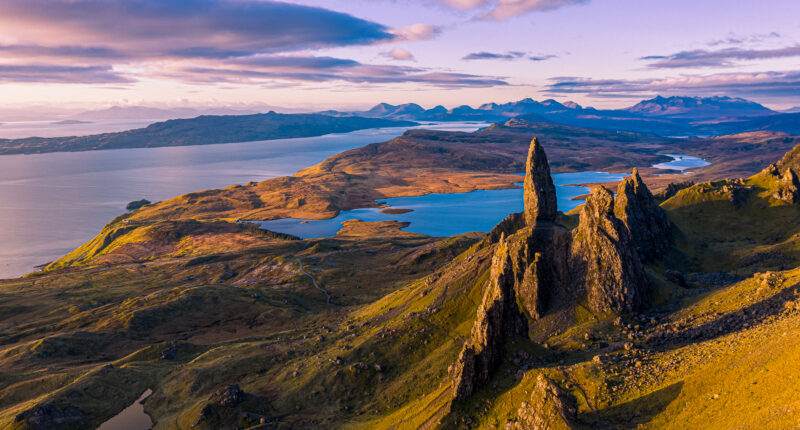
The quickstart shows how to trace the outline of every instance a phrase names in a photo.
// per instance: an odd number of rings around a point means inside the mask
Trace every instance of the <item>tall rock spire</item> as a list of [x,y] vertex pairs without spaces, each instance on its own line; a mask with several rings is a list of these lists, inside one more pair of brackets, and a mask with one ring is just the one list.
[[555,188],[550,173],[549,165],[544,150],[539,143],[536,137],[531,142],[526,164],[526,174],[524,182],[524,211],[527,224],[532,227],[537,221],[555,221],[557,212],[557,204]]

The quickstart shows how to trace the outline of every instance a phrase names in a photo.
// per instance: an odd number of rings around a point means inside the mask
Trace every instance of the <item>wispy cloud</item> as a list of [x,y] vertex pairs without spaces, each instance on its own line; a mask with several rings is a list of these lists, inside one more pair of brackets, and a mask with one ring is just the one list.
[[746,97],[796,98],[800,90],[800,71],[779,72],[772,71],[757,73],[722,73],[706,75],[689,75],[657,79],[644,79],[634,80],[616,79],[597,80],[588,78],[568,77],[554,77],[546,88],[547,92],[554,94],[584,94],[595,97],[611,97],[628,96],[634,94],[676,94],[706,96],[711,95],[726,95]]
[[532,61],[543,61],[558,57],[552,54],[538,55],[532,55],[528,53],[519,51],[510,51],[498,53],[482,51],[480,52],[470,53],[462,58],[462,60],[509,60],[528,59]]
[[771,32],[767,33],[763,33],[744,35],[733,33],[728,34],[726,37],[714,40],[708,43],[709,46],[730,45],[737,45],[747,43],[757,43],[772,39],[776,39],[781,37],[781,34],[777,32]]
[[656,55],[641,57],[642,60],[651,61],[648,67],[655,68],[729,67],[735,65],[737,60],[742,61],[793,57],[800,56],[800,45],[771,49],[754,49],[728,48],[716,50],[695,50],[683,51],[668,55]]
[[525,53],[523,52],[512,51],[504,53],[496,53],[481,51],[482,52],[471,53],[462,58],[462,60],[513,60],[521,58],[525,56]]
[[111,66],[70,66],[48,65],[10,65],[0,64],[0,82],[4,83],[19,82],[68,83],[95,84],[116,84],[133,82],[130,78],[114,71]]
[[260,56],[238,59],[230,59],[223,64],[215,62],[199,65],[179,64],[166,70],[154,69],[149,76],[153,78],[181,79],[185,81],[197,83],[234,83],[259,84],[277,81],[311,83],[334,81],[354,83],[377,84],[415,83],[433,87],[445,88],[505,86],[509,84],[504,79],[463,73],[441,72],[422,67],[391,65],[369,65],[352,60],[327,57],[274,56]]
[[522,15],[533,12],[543,12],[555,10],[567,6],[589,3],[590,0],[439,0],[440,3],[448,7],[459,10],[475,10],[479,11],[477,19],[504,21],[516,16]]
[[486,13],[485,18],[503,21],[516,16],[532,12],[542,12],[555,10],[567,6],[589,3],[589,0],[498,0],[491,9]]

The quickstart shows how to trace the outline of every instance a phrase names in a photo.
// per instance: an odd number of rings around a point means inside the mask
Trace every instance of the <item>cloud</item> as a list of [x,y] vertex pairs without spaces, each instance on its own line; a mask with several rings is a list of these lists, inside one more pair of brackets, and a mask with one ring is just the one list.
[[445,5],[455,9],[462,10],[468,10],[483,7],[493,2],[490,0],[439,0]]
[[531,12],[541,12],[555,10],[566,6],[589,3],[589,0],[499,0],[490,11],[486,13],[485,18],[503,21],[515,16],[522,15]]
[[[394,65],[372,66],[349,59],[296,54],[324,48],[420,41],[434,38],[442,31],[438,25],[418,24],[392,29],[380,24],[323,8],[265,0],[3,0],[0,4],[0,40],[15,41],[0,46],[0,81],[84,83],[127,83],[142,78],[167,79],[186,82],[221,83],[257,83],[263,86],[276,82],[316,82],[331,81],[389,83],[412,82],[443,87],[508,85],[503,79],[468,74],[446,73]],[[396,60],[413,60],[413,54],[397,47],[384,54]]]
[[641,60],[652,61],[647,67],[654,68],[679,68],[702,67],[729,67],[735,65],[734,61],[738,60],[742,61],[794,57],[800,56],[800,44],[788,47],[773,49],[754,49],[728,48],[717,50],[697,50],[683,51],[669,55],[657,55],[642,57]]
[[556,58],[559,56],[552,54],[546,54],[544,55],[532,56],[528,57],[529,60],[534,61],[545,61],[549,59]]
[[481,52],[471,53],[462,58],[462,60],[512,60],[517,59],[522,57],[526,54],[523,52],[512,51],[504,53],[495,53],[483,51]]
[[467,11],[481,11],[478,15],[477,19],[504,21],[513,17],[526,14],[532,12],[543,12],[555,10],[567,6],[589,3],[590,0],[438,0],[439,4],[443,5],[452,9]]
[[526,58],[532,61],[544,61],[558,56],[550,54],[540,55],[534,55],[528,56],[529,54],[525,52],[515,51],[510,51],[502,53],[497,53],[482,51],[481,52],[471,53],[463,57],[462,60],[516,60]]
[[781,34],[777,32],[772,32],[768,33],[763,33],[746,35],[742,35],[734,33],[730,33],[726,38],[718,39],[708,43],[709,46],[728,45],[736,45],[746,43],[758,43],[766,40],[780,38]]
[[427,24],[415,24],[409,26],[388,30],[388,31],[396,37],[393,41],[419,41],[432,39],[441,33],[441,27]]
[[89,59],[98,58],[109,59],[126,57],[126,55],[118,51],[106,47],[98,46],[63,45],[51,46],[30,45],[0,45],[0,54],[7,58],[12,57],[28,57],[26,58],[39,57],[43,58],[50,57],[63,57]]
[[395,48],[390,51],[380,53],[383,56],[397,60],[404,61],[414,61],[415,59],[412,53],[404,49],[399,48]]
[[129,52],[178,52],[212,47],[220,50],[250,52],[283,52],[337,46],[357,45],[389,40],[394,37],[385,26],[349,15],[321,8],[271,1],[241,0],[234,1],[216,0],[189,0],[173,1],[151,0],[5,0],[0,3],[0,26],[3,32],[23,40],[58,40],[63,44],[107,46],[111,49]]
[[111,66],[69,66],[47,65],[14,65],[0,64],[0,82],[4,83],[21,82],[62,83],[105,84],[115,84],[132,82],[132,80],[113,70]]
[[615,79],[597,80],[588,78],[568,77],[551,78],[551,83],[546,87],[546,91],[553,94],[584,94],[595,97],[610,97],[629,96],[633,94],[675,94],[704,96],[725,95],[748,97],[796,98],[800,90],[800,71],[777,72],[770,71],[757,73],[722,73],[706,75],[688,75],[656,79],[643,79],[635,80]]
[[196,83],[239,83],[256,84],[273,81],[317,83],[318,82],[337,81],[355,83],[380,84],[416,83],[440,88],[485,87],[504,86],[509,84],[500,78],[461,73],[437,72],[426,68],[390,65],[368,65],[351,60],[328,57],[306,57],[281,56],[253,59],[235,59],[227,62],[223,65],[191,66],[186,65],[166,71],[156,70],[152,78],[179,78]]

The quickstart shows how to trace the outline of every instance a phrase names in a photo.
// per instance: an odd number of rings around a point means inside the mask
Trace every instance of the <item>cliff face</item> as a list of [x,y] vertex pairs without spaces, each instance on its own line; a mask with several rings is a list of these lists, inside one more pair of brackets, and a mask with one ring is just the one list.
[[630,312],[644,308],[647,304],[647,278],[626,225],[614,215],[614,198],[608,190],[599,185],[593,189],[580,214],[580,222],[573,234],[572,254],[573,273],[578,277],[577,282],[584,288],[589,308],[599,312]]
[[659,259],[671,247],[673,226],[666,214],[655,201],[652,194],[639,176],[638,169],[634,169],[632,175],[620,183],[618,187],[614,205],[614,215],[625,224],[629,231],[632,240],[640,257],[646,261],[653,261]]
[[465,345],[455,365],[451,369],[453,381],[453,398],[464,399],[471,395],[475,388],[488,382],[492,372],[500,364],[506,338],[512,336],[527,336],[527,325],[515,302],[514,286],[515,277],[507,240],[502,236],[492,260],[489,285],[484,294],[481,304],[478,309],[477,318],[473,326],[470,339]]

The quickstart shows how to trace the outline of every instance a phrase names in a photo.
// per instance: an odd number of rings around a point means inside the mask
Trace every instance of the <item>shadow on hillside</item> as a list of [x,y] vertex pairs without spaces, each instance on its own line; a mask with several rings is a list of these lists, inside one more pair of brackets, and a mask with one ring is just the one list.
[[678,382],[651,393],[628,402],[606,408],[597,412],[586,411],[578,416],[580,420],[593,429],[636,429],[639,425],[648,423],[658,414],[666,409],[668,405],[674,401],[682,390],[683,382]]
[[794,300],[800,291],[800,282],[781,291],[770,297],[734,312],[726,314],[718,318],[695,327],[691,327],[677,333],[664,333],[647,341],[650,345],[660,345],[664,347],[676,347],[691,344],[726,335],[753,325],[768,317],[774,316],[783,312],[786,303]]

